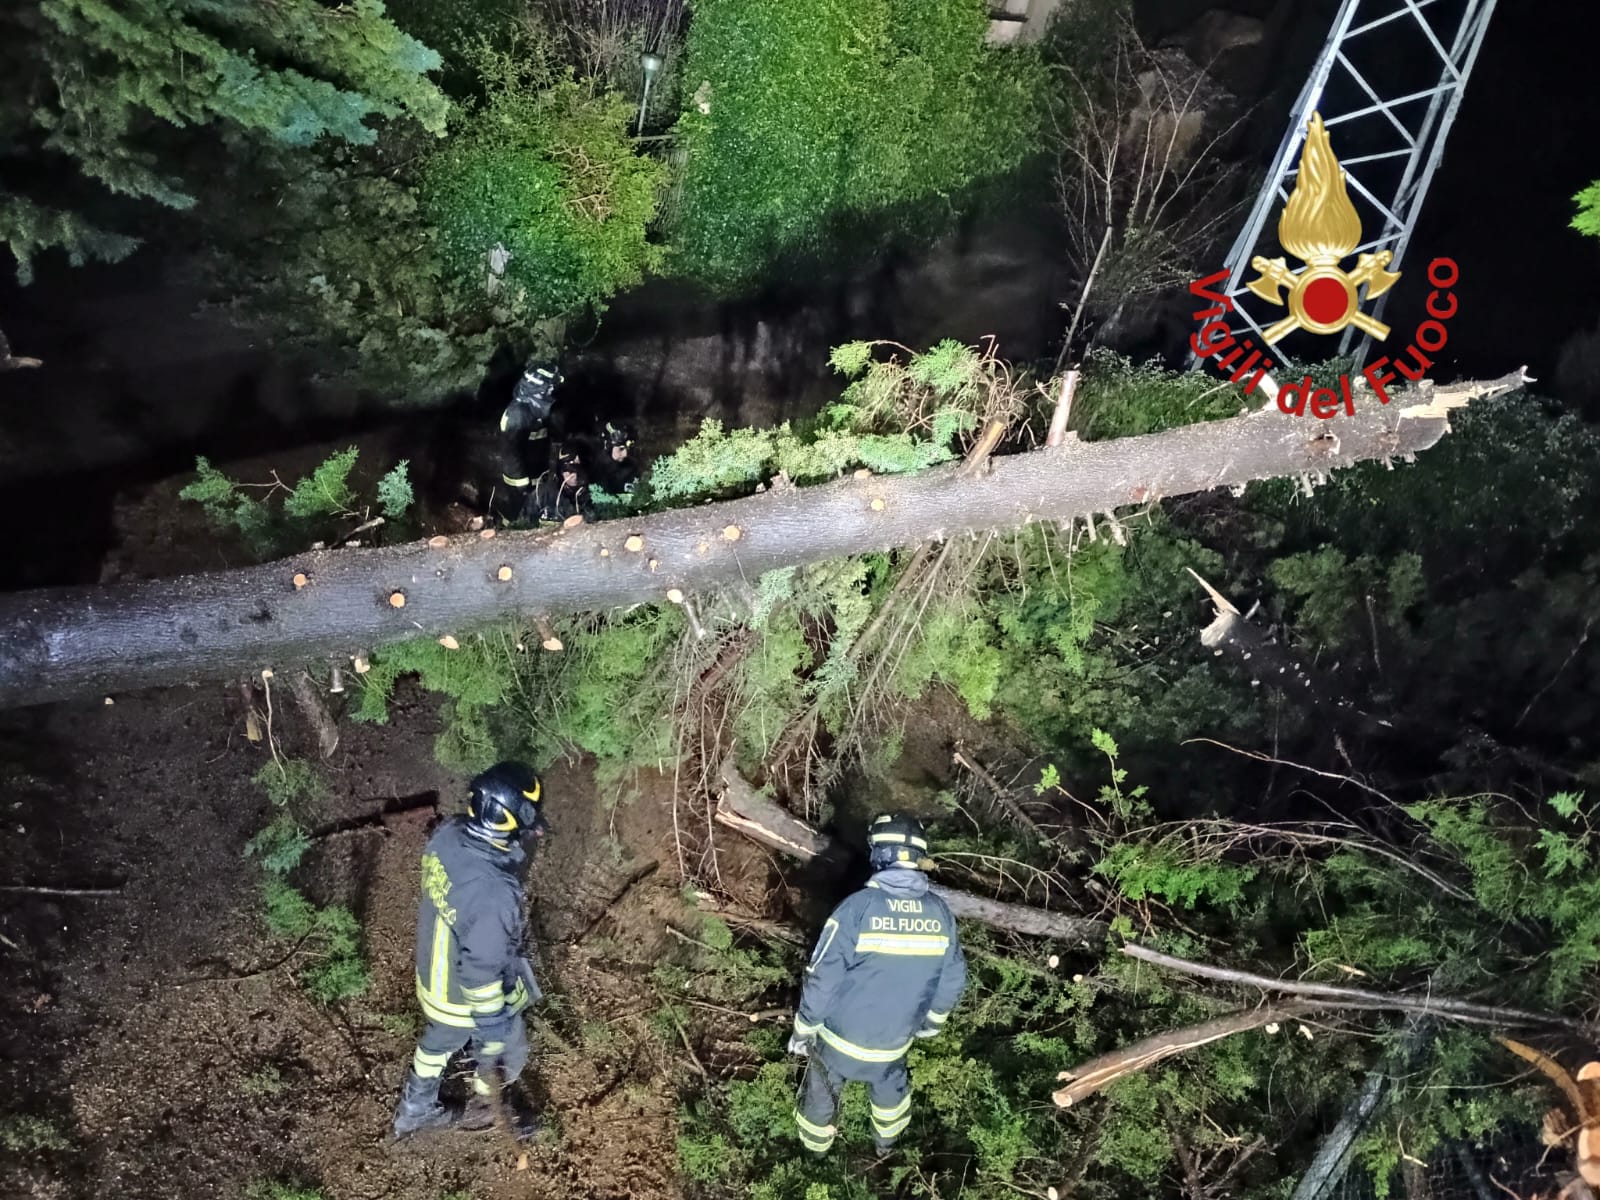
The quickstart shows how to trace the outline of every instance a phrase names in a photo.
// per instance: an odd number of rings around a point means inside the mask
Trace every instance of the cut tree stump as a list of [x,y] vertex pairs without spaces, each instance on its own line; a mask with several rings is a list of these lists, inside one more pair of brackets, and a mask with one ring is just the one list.
[[[714,815],[716,821],[762,844],[805,861],[837,853],[836,843],[759,793],[737,772],[730,760],[723,764],[718,775],[724,787]],[[952,914],[1011,932],[1057,939],[1074,943],[1095,944],[1104,938],[1108,926],[1102,921],[994,900],[934,883],[929,889],[945,901]]]
[[[1476,398],[1516,390],[1528,379],[1520,370],[1499,380],[1432,387],[1395,395],[1386,407],[1358,386],[1355,415],[1326,421],[1284,415],[1273,409],[1143,436],[1061,446],[991,459],[984,471],[967,474],[958,463],[905,475],[841,479],[814,487],[788,487],[737,500],[666,511],[631,523],[607,522],[565,530],[513,532],[492,541],[469,538],[438,551],[421,542],[394,547],[325,550],[255,567],[181,577],[22,592],[0,597],[0,708],[228,676],[263,662],[290,664],[343,661],[372,647],[425,635],[434,639],[519,614],[563,615],[659,601],[670,586],[691,594],[740,584],[770,570],[1044,521],[1056,522],[1270,477],[1321,474],[1365,460],[1400,460],[1433,446],[1449,429],[1449,413]],[[660,569],[644,572],[623,546],[631,534],[649,545]],[[497,578],[501,564],[514,568],[511,582]],[[316,584],[295,589],[296,573]]]

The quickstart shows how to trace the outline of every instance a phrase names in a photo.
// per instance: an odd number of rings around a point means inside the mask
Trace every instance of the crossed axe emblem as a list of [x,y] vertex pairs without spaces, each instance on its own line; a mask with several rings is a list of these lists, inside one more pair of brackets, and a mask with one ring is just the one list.
[[1277,306],[1285,305],[1284,290],[1288,290],[1289,315],[1264,330],[1264,339],[1270,346],[1300,328],[1323,334],[1338,332],[1349,324],[1382,341],[1391,331],[1390,326],[1361,310],[1359,288],[1366,285],[1366,299],[1372,299],[1389,290],[1401,276],[1386,270],[1394,255],[1386,250],[1376,253],[1362,253],[1354,271],[1348,272],[1326,259],[1313,260],[1301,274],[1291,271],[1284,256],[1269,260],[1261,256],[1254,257],[1251,266],[1260,275],[1246,285],[1251,292]]

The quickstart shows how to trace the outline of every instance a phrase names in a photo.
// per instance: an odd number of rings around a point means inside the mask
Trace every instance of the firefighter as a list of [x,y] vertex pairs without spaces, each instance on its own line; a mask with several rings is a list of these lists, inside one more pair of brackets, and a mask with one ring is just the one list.
[[587,519],[593,517],[593,509],[589,499],[587,474],[577,453],[560,449],[556,454],[554,466],[536,481],[524,512],[524,519],[531,524],[560,524],[574,515],[582,515]]
[[879,815],[869,827],[869,852],[873,874],[865,887],[842,902],[827,919],[809,964],[788,1050],[808,1059],[795,1116],[803,1147],[818,1154],[831,1148],[836,1132],[833,1122],[844,1083],[853,1080],[868,1084],[874,1140],[880,1153],[887,1153],[910,1121],[910,1082],[904,1057],[915,1038],[937,1036],[960,997],[966,982],[966,967],[953,917],[943,901],[929,891],[926,835],[920,822],[904,814]]
[[[530,1052],[522,1011],[541,994],[523,949],[525,900],[522,875],[530,850],[523,839],[541,839],[547,831],[538,776],[522,763],[501,762],[471,780],[466,814],[449,820],[429,841],[422,857],[421,892],[416,954],[416,991],[427,1023],[417,1046],[394,1120],[394,1136],[454,1126],[478,1130],[493,1125],[497,1075],[509,1089],[525,1066]],[[439,1101],[441,1077],[451,1056],[470,1043],[475,1064],[473,1095],[464,1108],[448,1108]],[[510,1114],[518,1136],[531,1136],[538,1124],[507,1090]]]
[[631,449],[635,439],[631,427],[607,421],[601,433],[592,471],[592,482],[609,495],[620,498],[632,496],[636,488],[639,472],[631,457]]
[[500,418],[502,479],[495,491],[495,509],[507,520],[523,519],[533,488],[533,481],[543,472],[549,461],[549,425],[557,387],[564,378],[553,363],[530,360],[514,388],[513,397]]

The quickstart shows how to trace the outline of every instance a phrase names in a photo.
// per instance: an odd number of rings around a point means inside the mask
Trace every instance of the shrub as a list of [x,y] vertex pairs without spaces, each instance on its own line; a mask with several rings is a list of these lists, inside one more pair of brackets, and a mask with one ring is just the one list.
[[464,278],[486,279],[490,252],[498,246],[508,253],[499,303],[523,319],[575,314],[590,305],[601,307],[616,290],[637,285],[660,254],[645,238],[654,214],[665,168],[636,154],[628,132],[630,108],[620,97],[596,93],[550,65],[536,47],[531,54],[483,50],[480,64],[488,99],[429,161],[422,179],[424,214],[438,228],[445,260]]
[[776,4],[761,0],[703,0],[696,4],[686,43],[682,86],[689,103],[677,129],[686,161],[672,243],[675,264],[681,271],[723,286],[738,286],[784,252],[813,252],[826,245],[832,225],[845,218],[879,218],[899,205],[950,197],[978,179],[1013,169],[1032,152],[1039,123],[1043,73],[1032,51],[992,49],[984,44],[989,8],[982,0],[828,0],[805,4]]

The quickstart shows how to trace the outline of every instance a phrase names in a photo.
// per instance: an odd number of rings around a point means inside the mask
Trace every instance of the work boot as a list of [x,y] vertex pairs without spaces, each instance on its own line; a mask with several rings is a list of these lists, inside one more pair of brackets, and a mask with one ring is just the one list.
[[426,1079],[410,1071],[407,1076],[393,1123],[393,1136],[398,1139],[420,1131],[449,1128],[459,1120],[459,1114],[438,1101],[440,1082],[438,1078]]
[[[503,1092],[502,1096],[512,1134],[519,1141],[529,1140],[539,1132],[541,1125],[537,1117],[528,1106],[509,1092]],[[479,1131],[492,1128],[496,1123],[497,1117],[495,1105],[490,1096],[474,1092],[467,1102],[459,1126],[464,1130]]]

